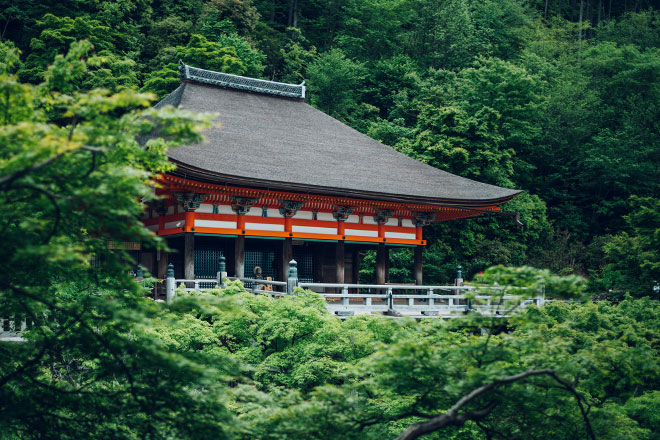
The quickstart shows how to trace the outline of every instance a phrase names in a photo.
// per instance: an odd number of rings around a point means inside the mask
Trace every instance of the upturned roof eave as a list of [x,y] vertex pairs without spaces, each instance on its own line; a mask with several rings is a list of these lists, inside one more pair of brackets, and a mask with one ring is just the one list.
[[223,174],[194,167],[171,158],[170,161],[177,165],[177,169],[168,173],[179,177],[188,178],[211,184],[230,184],[259,189],[286,191],[300,193],[342,197],[351,197],[370,200],[403,203],[413,203],[434,206],[440,206],[477,208],[490,207],[506,203],[525,191],[519,190],[510,190],[509,194],[498,198],[482,199],[464,199],[440,197],[432,197],[412,195],[375,192],[345,188],[337,188],[319,185],[313,185],[247,177]]

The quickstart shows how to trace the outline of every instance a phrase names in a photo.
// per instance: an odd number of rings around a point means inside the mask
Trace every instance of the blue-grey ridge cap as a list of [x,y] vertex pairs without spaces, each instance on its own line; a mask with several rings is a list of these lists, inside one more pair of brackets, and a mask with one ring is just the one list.
[[304,82],[298,85],[265,80],[258,79],[225,73],[202,69],[187,65],[180,61],[179,69],[181,80],[189,80],[229,88],[292,98],[305,99],[305,87]]

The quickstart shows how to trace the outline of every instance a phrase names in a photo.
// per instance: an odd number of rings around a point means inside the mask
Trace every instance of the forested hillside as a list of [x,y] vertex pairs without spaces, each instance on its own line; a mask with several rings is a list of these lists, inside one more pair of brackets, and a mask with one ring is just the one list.
[[[641,0],[112,0],[0,0],[0,325],[0,438],[9,440],[150,439],[299,439],[576,440],[654,440],[660,438],[660,303],[652,288],[660,279],[660,23],[659,3]],[[166,252],[166,243],[142,224],[143,204],[158,201],[152,189],[155,176],[172,171],[167,149],[199,142],[212,117],[153,103],[178,86],[178,60],[203,68],[309,85],[309,103],[369,135],[431,165],[484,182],[527,190],[504,209],[520,212],[523,227],[515,227],[506,216],[442,223],[428,227],[424,274],[429,283],[450,281],[457,262],[488,289],[469,292],[460,316],[417,319],[378,314],[337,318],[319,294],[297,288],[289,296],[246,291],[240,281],[222,280],[222,287],[191,293],[181,286],[163,302],[150,297],[157,281],[137,271],[128,243]],[[391,253],[391,281],[411,281],[412,256],[406,249]],[[472,303],[488,301],[498,313],[481,314]],[[361,279],[368,282],[375,256],[368,254]],[[541,290],[548,301],[532,303]],[[611,289],[609,299],[593,295]]]
[[[96,55],[88,73],[71,85],[80,91],[100,87],[116,91],[126,87],[152,92],[162,97],[178,85],[177,61],[213,70],[308,85],[310,103],[359,130],[411,156],[448,171],[489,183],[527,190],[504,209],[520,212],[524,227],[518,228],[504,219],[484,218],[431,226],[426,233],[430,245],[425,256],[425,277],[430,283],[451,280],[456,263],[462,264],[470,276],[494,264],[517,265],[527,264],[589,276],[594,293],[612,288],[647,295],[660,275],[660,200],[660,15],[658,2],[647,0],[149,0],[86,1],[0,0],[0,53],[16,46],[23,54],[13,69],[22,81],[38,84],[56,54],[65,53],[72,42],[88,38]],[[404,251],[392,254],[392,281],[411,281],[412,255]],[[368,279],[370,256],[362,273]]]

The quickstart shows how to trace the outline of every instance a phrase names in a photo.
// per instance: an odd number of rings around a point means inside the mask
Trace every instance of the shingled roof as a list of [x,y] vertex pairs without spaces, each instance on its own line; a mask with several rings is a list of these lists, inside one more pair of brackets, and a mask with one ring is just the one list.
[[170,150],[169,157],[178,167],[174,174],[211,182],[310,193],[428,204],[446,204],[477,207],[503,203],[518,195],[519,191],[486,184],[451,174],[415,160],[355,130],[298,99],[304,96],[304,85],[289,85],[260,80],[218,73],[182,65],[182,84],[156,106],[170,105],[197,112],[209,112],[217,114],[215,126],[204,133],[206,141],[200,144],[185,146]]

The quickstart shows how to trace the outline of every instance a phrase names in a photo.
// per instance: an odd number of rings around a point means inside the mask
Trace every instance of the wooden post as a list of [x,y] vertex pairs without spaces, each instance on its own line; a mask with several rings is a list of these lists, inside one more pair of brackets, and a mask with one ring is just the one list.
[[245,245],[245,236],[240,235],[235,238],[235,250],[234,255],[235,267],[235,271],[234,276],[240,278],[244,278],[244,267]]
[[194,253],[195,255],[194,246],[194,233],[190,232],[186,232],[184,235],[184,279],[194,279],[195,275],[194,264]]
[[167,277],[168,257],[168,253],[162,250],[156,251],[157,265],[157,275],[158,279],[164,279]]
[[385,283],[389,284],[390,282],[390,265],[389,252],[389,248],[385,246],[384,248],[385,256]]
[[158,263],[159,265],[158,256],[158,252],[155,248],[152,250],[151,257],[151,263],[150,261],[151,271],[150,269],[151,276],[157,278],[158,276]]
[[281,271],[282,281],[287,281],[289,276],[290,261],[294,258],[293,257],[292,238],[285,238],[282,242],[281,265],[282,263]]
[[360,260],[360,252],[358,248],[354,248],[352,252],[352,283],[354,284],[358,284],[359,282]]
[[388,256],[387,248],[384,243],[379,243],[377,252],[376,271],[376,284],[385,284],[386,276],[386,263]]
[[415,284],[419,285],[423,285],[423,277],[422,260],[423,246],[416,246],[414,252],[414,272]]
[[344,278],[345,270],[345,242],[341,240],[337,242],[336,247],[335,259],[336,267],[336,283],[344,283],[345,277]]
[[312,243],[313,247],[313,281],[317,283],[323,282],[323,265],[326,248],[324,243]]

